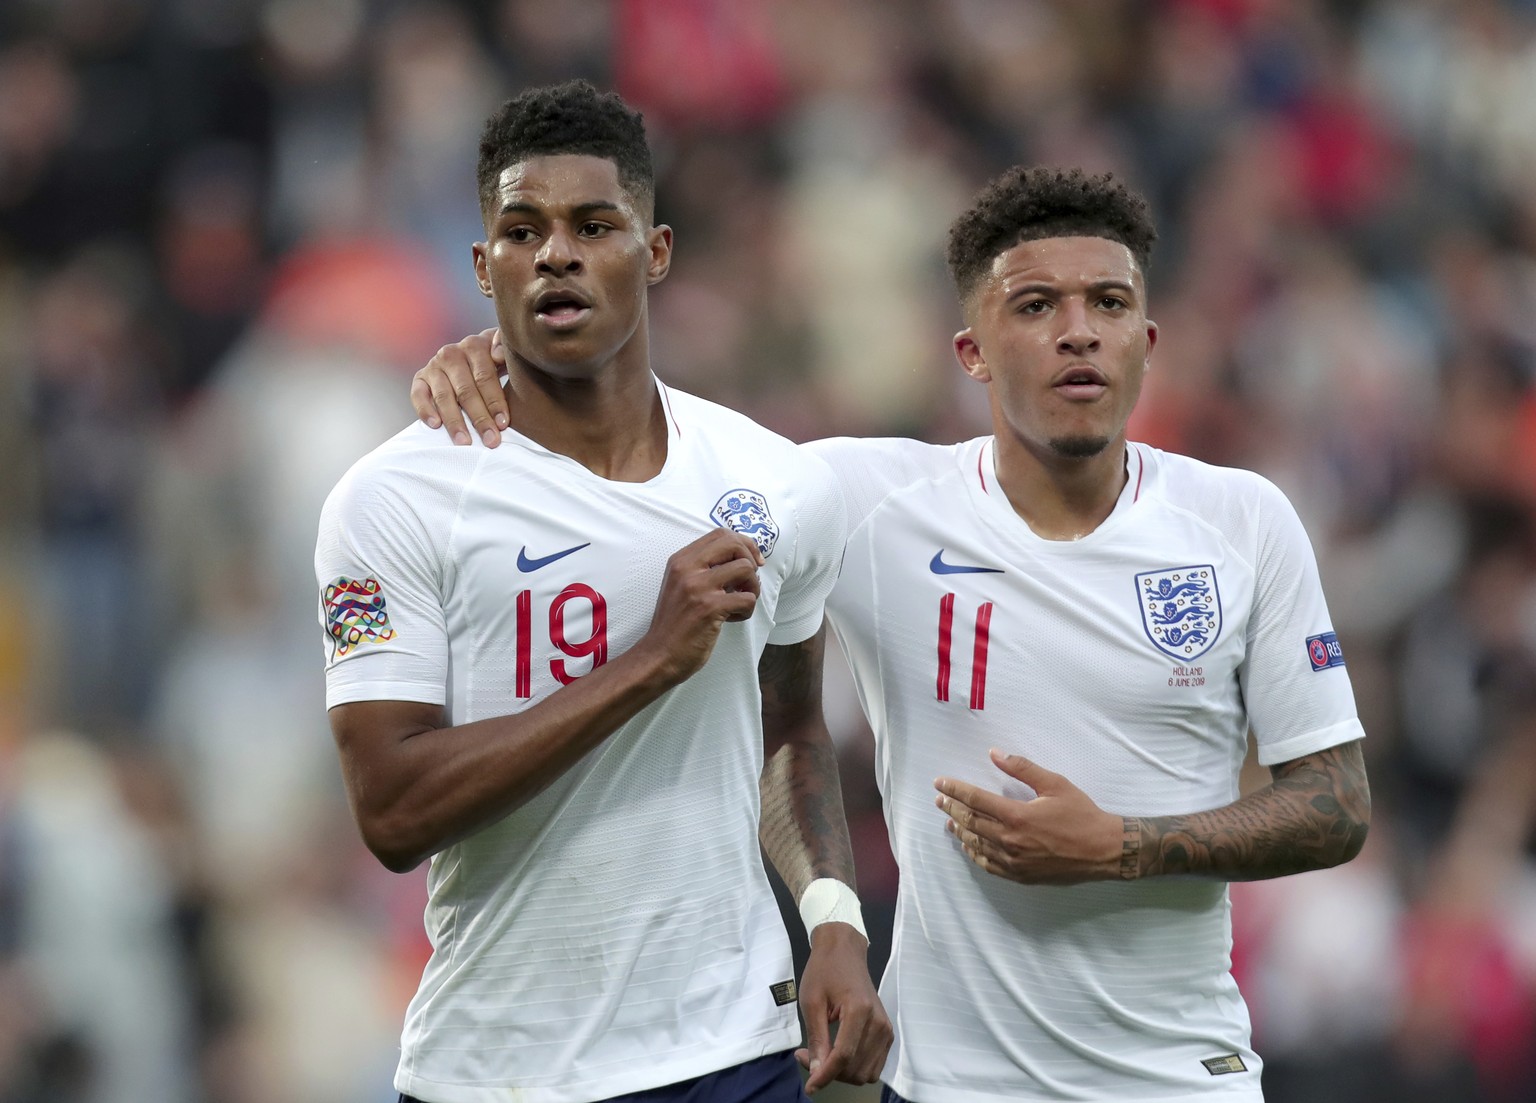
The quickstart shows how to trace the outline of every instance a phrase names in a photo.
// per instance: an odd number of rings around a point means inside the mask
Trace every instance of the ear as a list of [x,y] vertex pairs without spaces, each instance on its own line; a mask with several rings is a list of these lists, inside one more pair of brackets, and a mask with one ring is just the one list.
[[956,333],[953,338],[953,348],[955,356],[962,369],[974,380],[983,383],[990,383],[992,378],[981,348],[971,328],[967,327]]
[[669,271],[673,245],[673,231],[669,225],[659,225],[651,228],[648,234],[647,242],[650,254],[650,259],[647,268],[647,285],[654,285],[662,281]]
[[1146,335],[1147,339],[1146,354],[1144,361],[1144,370],[1150,370],[1153,350],[1156,344],[1159,332],[1157,324],[1149,319],[1146,323]]
[[477,242],[472,245],[473,262],[478,286],[485,297],[489,298],[493,297],[493,288],[488,272],[487,262],[488,242]]

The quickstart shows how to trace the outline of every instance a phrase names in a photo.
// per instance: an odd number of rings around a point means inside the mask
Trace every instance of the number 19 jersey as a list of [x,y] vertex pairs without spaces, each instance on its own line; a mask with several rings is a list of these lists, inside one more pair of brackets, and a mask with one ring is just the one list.
[[1022,885],[980,870],[947,833],[933,782],[946,775],[1019,800],[1033,795],[989,762],[988,748],[1019,754],[1067,778],[1107,810],[1124,816],[1193,813],[1233,802],[1251,725],[1263,764],[1285,761],[1363,736],[1304,530],[1281,492],[1255,474],[1207,465],[1135,443],[1127,447],[1125,489],[1107,520],[1075,542],[1043,540],[1016,513],[993,476],[993,443],[988,437],[948,448],[901,441],[837,439],[810,446],[833,464],[848,498],[850,535],[842,575],[827,608],[877,740],[878,781],[901,878],[893,950],[880,992],[898,1033],[884,1078],[902,1096],[927,1103],[1090,1100],[1172,1103],[1260,1099],[1258,1059],[1250,1047],[1248,1015],[1230,973],[1230,910],[1224,883],[1177,877],[1059,887]]
[[621,727],[539,795],[500,821],[432,857],[425,921],[433,952],[407,1016],[395,1086],[404,1093],[444,1103],[581,1103],[685,1080],[799,1044],[789,945],[758,849],[759,779],[763,758],[758,662],[765,645],[797,643],[817,632],[839,562],[844,534],[842,498],[826,464],[735,412],[664,387],[669,447],[663,471],[646,483],[611,482],[513,432],[498,449],[453,447],[444,431],[413,425],[358,463],[335,489],[323,512],[316,559],[327,654],[328,707],[367,699],[441,703],[453,725],[519,712],[634,645],[650,625],[668,556],[718,524],[745,533],[765,555],[755,613],[747,622],[725,624],[708,664]]

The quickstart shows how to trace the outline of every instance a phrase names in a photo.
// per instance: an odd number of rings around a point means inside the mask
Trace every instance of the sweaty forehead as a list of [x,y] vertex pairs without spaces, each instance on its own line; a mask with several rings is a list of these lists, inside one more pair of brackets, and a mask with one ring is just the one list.
[[620,182],[617,165],[610,159],[584,154],[552,154],[526,158],[507,166],[499,174],[488,214],[492,216],[508,205],[529,206],[552,211],[602,204],[614,206],[630,212],[637,212],[636,200]]
[[1108,282],[1119,283],[1141,292],[1142,276],[1132,251],[1124,244],[1107,238],[1087,236],[1062,236],[1021,242],[1001,252],[993,261],[983,280],[983,290],[1001,290],[1006,294],[1020,286],[1037,283],[1059,286],[1065,289],[1094,286]]

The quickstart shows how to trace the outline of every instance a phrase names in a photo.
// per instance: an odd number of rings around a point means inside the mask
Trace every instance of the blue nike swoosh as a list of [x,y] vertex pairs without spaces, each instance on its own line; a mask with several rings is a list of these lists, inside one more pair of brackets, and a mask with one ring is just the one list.
[[529,559],[526,555],[526,546],[519,551],[517,562],[518,570],[522,572],[532,572],[583,549],[590,546],[590,542],[563,550],[541,558]]
[[944,549],[940,549],[930,562],[930,570],[936,574],[985,573],[1005,573],[1004,569],[980,566],[956,565],[944,562],[942,558]]

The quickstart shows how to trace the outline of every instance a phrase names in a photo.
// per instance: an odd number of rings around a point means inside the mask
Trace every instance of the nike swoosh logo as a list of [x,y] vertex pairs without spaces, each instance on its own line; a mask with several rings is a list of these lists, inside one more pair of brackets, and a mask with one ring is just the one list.
[[526,545],[519,551],[517,562],[518,571],[525,573],[535,571],[585,548],[591,546],[589,542],[536,559],[529,559],[526,554]]
[[979,566],[950,564],[943,561],[943,549],[940,549],[930,562],[930,570],[936,574],[987,573],[1005,573],[1004,569]]

